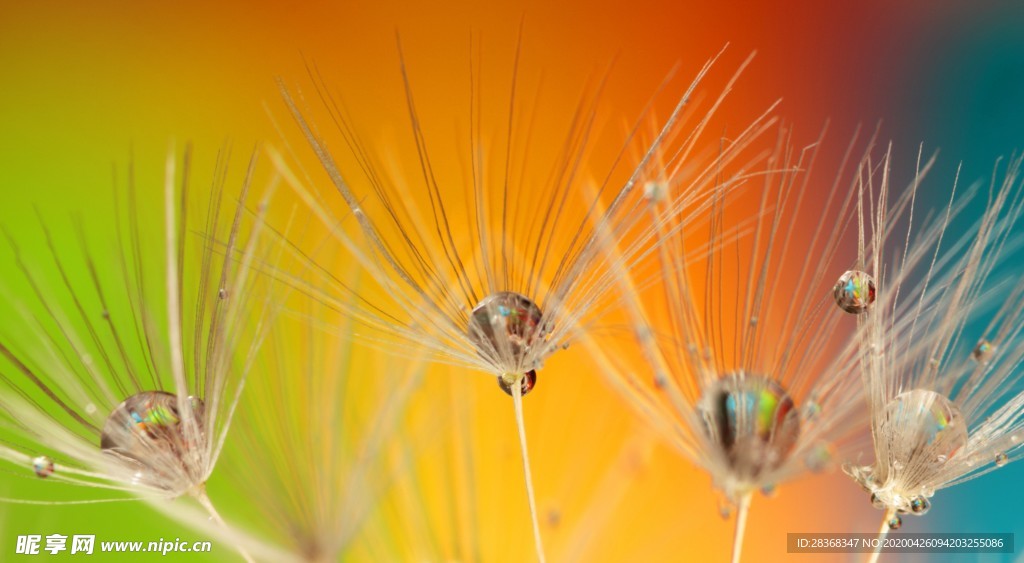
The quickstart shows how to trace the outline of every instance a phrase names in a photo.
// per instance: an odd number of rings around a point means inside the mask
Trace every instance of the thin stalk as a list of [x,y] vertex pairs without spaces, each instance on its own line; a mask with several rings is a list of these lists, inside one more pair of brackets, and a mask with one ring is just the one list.
[[741,557],[743,540],[745,534],[746,522],[750,504],[753,493],[749,492],[740,497],[738,508],[731,563],[739,563]]
[[[204,486],[192,494],[201,506],[210,514],[212,520],[224,529],[228,529],[228,526],[219,514],[207,495]],[[243,547],[236,545],[236,548],[244,560],[248,563],[256,563],[252,557]]]
[[889,522],[896,514],[895,509],[890,508],[886,512],[882,520],[881,526],[878,533],[877,544],[874,551],[868,560],[868,563],[877,563],[882,550],[882,543],[887,536],[890,529]]
[[520,441],[527,490],[531,516],[536,553],[540,563],[546,563],[540,532],[536,505],[528,454],[524,420],[522,408],[522,398],[521,379],[517,379],[515,383],[511,386]]

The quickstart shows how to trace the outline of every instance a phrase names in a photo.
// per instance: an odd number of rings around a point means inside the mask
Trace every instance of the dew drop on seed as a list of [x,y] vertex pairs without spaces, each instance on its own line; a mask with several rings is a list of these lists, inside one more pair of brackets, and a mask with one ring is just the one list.
[[891,530],[898,530],[902,525],[902,519],[898,514],[888,521],[888,525]]
[[931,506],[930,502],[922,496],[918,496],[913,498],[910,502],[910,508],[911,512],[918,515],[922,515],[928,512]]
[[703,420],[706,434],[710,440],[719,446],[728,459],[731,468],[740,478],[752,478],[778,467],[785,461],[795,446],[800,430],[800,420],[793,401],[784,388],[772,380],[759,376],[747,376],[741,372],[727,375],[710,387],[702,396],[697,406]]
[[479,355],[499,365],[506,364],[507,371],[517,371],[525,362],[532,346],[543,342],[545,335],[542,326],[542,312],[535,303],[521,294],[505,291],[486,296],[472,311],[469,318],[468,337],[475,346]]
[[879,434],[891,438],[890,457],[904,464],[922,451],[928,451],[935,455],[936,464],[932,465],[933,470],[950,458],[967,444],[967,435],[966,424],[958,406],[943,396],[930,390],[916,389],[898,395],[886,405]]
[[504,374],[497,377],[499,387],[509,396],[513,396],[513,386],[518,379],[522,396],[524,396],[532,390],[536,384],[536,372],[532,370],[523,374]]
[[982,364],[988,363],[995,354],[996,348],[989,340],[982,339],[976,345],[971,354],[971,358],[976,362]]
[[[161,391],[145,391],[131,396],[114,409],[105,422],[102,430],[100,447],[104,452],[113,455],[136,469],[133,482],[146,482],[159,486],[167,470],[164,466],[168,457],[183,460],[188,451],[198,446],[185,433],[176,395]],[[201,425],[205,407],[203,401],[194,397],[188,397],[189,405],[194,420]]]
[[45,478],[51,475],[55,472],[55,466],[53,460],[46,455],[35,457],[32,461],[33,469],[36,475],[41,478]]
[[876,298],[876,286],[872,277],[866,273],[855,269],[844,273],[834,286],[833,293],[836,304],[844,311],[851,314],[861,314],[868,310]]
[[1007,454],[1000,452],[996,454],[994,462],[997,467],[1002,467],[1006,465],[1009,460]]

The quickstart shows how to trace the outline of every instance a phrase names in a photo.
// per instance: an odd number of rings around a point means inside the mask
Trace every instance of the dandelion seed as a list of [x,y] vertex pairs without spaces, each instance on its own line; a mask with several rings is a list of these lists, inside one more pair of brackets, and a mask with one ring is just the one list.
[[[277,321],[259,358],[262,373],[248,385],[240,407],[238,427],[234,429],[235,448],[226,453],[222,472],[230,478],[239,495],[252,500],[244,507],[261,515],[264,520],[249,531],[252,537],[267,537],[291,554],[290,559],[313,562],[334,561],[350,554],[360,532],[394,479],[385,461],[406,417],[406,403],[419,386],[425,368],[422,361],[382,356],[378,351],[360,349],[317,327],[329,316],[321,305],[294,295],[279,295],[276,301],[289,303],[310,314]],[[374,377],[364,377],[366,364],[382,366]]]
[[[407,70],[401,67],[422,189],[411,189],[401,177],[401,166],[385,167],[361,142],[340,103],[328,93],[318,70],[310,73],[362,176],[344,169],[299,106],[296,96],[284,91],[289,110],[357,224],[365,244],[353,241],[300,174],[293,172],[279,155],[275,158],[282,175],[329,229],[337,242],[373,276],[385,299],[350,299],[353,290],[335,282],[330,289],[303,288],[337,309],[348,313],[376,334],[367,337],[382,347],[407,352],[411,344],[426,349],[434,360],[482,371],[497,377],[500,388],[512,396],[520,434],[524,433],[521,398],[534,387],[544,362],[609,308],[606,296],[617,281],[617,267],[636,265],[656,245],[656,231],[674,220],[677,231],[708,209],[711,186],[725,192],[745,179],[745,170],[733,170],[750,146],[772,124],[766,113],[714,155],[694,148],[732,83],[703,115],[687,102],[709,70],[710,62],[700,72],[633,169],[625,166],[627,151],[639,143],[637,122],[611,166],[593,167],[585,159],[596,136],[597,99],[584,98],[576,110],[562,150],[546,178],[534,181],[537,154],[518,157],[523,134],[516,128],[520,102],[516,95],[521,83],[516,56],[506,129],[501,130],[503,158],[491,163],[483,160],[481,104],[478,79],[471,80],[469,143],[472,151],[463,177],[453,180],[433,159]],[[666,194],[655,225],[647,225],[652,202],[641,186],[655,176]],[[537,556],[543,560],[539,520],[528,476],[527,485]],[[430,212],[423,213],[412,194],[425,193]],[[330,270],[312,263],[308,268],[330,282]],[[611,241],[620,245],[615,258],[600,251]],[[356,193],[363,176],[369,184],[369,196]],[[304,282],[279,273],[288,283],[302,287]],[[520,444],[524,461],[528,459],[524,436]],[[599,174],[595,187],[586,177]],[[686,120],[692,119],[692,130],[685,131]],[[539,182],[535,189],[518,189]]]
[[[872,504],[886,511],[880,536],[897,513],[925,514],[936,490],[973,478],[1005,464],[1016,445],[1012,437],[1024,424],[1024,395],[1010,395],[1024,351],[1019,334],[1024,326],[1024,308],[1020,303],[1024,285],[988,287],[986,281],[1012,246],[1009,235],[1024,207],[1019,157],[1008,162],[1001,183],[994,172],[986,212],[967,229],[959,240],[949,241],[950,225],[961,216],[967,204],[982,192],[976,184],[961,196],[953,196],[945,211],[913,236],[915,195],[930,161],[922,169],[920,162],[912,186],[890,203],[889,188],[889,153],[881,164],[882,176],[878,193],[872,192],[870,171],[864,171],[858,215],[861,233],[870,232],[870,236],[862,236],[860,255],[884,288],[874,306],[859,318],[858,340],[862,343],[863,357],[858,368],[866,389],[871,419],[875,462],[866,466],[849,464],[843,469],[871,495]],[[979,359],[977,342],[988,343],[987,338],[970,338],[978,323],[1001,344],[1000,353]],[[884,269],[891,244],[897,243],[898,259]]]
[[[126,244],[116,256],[113,281],[102,259],[90,251],[81,222],[75,225],[88,283],[77,283],[77,273],[44,222],[42,227],[57,286],[22,254],[16,241],[8,234],[14,262],[34,295],[8,295],[6,301],[22,321],[23,332],[1,336],[0,353],[6,363],[0,367],[0,411],[14,435],[0,450],[0,458],[15,464],[27,463],[26,449],[47,452],[31,461],[37,475],[53,481],[113,492],[128,492],[146,501],[191,496],[219,523],[223,523],[206,494],[205,484],[220,455],[248,369],[247,360],[235,358],[236,351],[252,353],[260,337],[247,327],[249,311],[261,311],[249,267],[257,254],[257,225],[244,245],[241,206],[228,226],[219,216],[226,170],[220,161],[206,216],[206,235],[197,254],[185,239],[189,222],[187,180],[177,189],[175,158],[168,157],[165,179],[164,266],[162,284],[153,283],[153,265],[147,260],[134,184],[130,184],[127,237],[116,222],[119,239]],[[244,299],[217,300],[215,287],[234,287]],[[153,506],[189,523],[190,508],[168,509],[162,501]],[[250,166],[242,190],[243,202],[253,175],[255,160]],[[226,235],[226,244],[218,247],[213,240]],[[186,153],[184,171],[190,167],[190,153]],[[4,499],[11,502],[37,502],[26,499]],[[228,538],[233,533],[225,529],[219,532]]]
[[[757,212],[751,217],[730,217],[723,197],[713,205],[708,247],[695,247],[683,237],[673,236],[661,242],[657,253],[662,267],[655,294],[639,297],[636,283],[624,276],[621,284],[645,362],[653,377],[636,378],[625,353],[607,354],[603,342],[591,341],[588,347],[609,381],[686,457],[709,473],[729,509],[737,514],[732,560],[740,559],[747,514],[754,491],[774,488],[806,471],[822,471],[855,444],[855,431],[863,414],[857,382],[841,376],[857,362],[856,347],[842,342],[833,298],[837,253],[850,221],[844,219],[854,203],[852,194],[842,198],[837,179],[820,208],[811,208],[805,196],[819,142],[801,152],[783,148],[789,133],[783,132],[764,173]],[[794,229],[806,212],[814,219],[813,237]],[[802,297],[775,307],[779,295]]]

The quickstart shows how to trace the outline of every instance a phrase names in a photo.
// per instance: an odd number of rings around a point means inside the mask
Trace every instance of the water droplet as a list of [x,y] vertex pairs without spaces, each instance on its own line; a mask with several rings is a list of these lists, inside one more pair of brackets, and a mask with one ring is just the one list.
[[750,324],[751,326],[755,326],[757,325],[759,320],[757,316],[752,316],[750,319]]
[[902,525],[902,518],[898,515],[894,516],[888,521],[888,525],[891,530],[898,530]]
[[995,465],[998,467],[1002,467],[1006,465],[1009,461],[1007,454],[1003,452],[998,452],[995,457]]
[[879,509],[885,509],[886,507],[885,503],[873,492],[870,498],[870,501],[873,507]]
[[561,521],[561,514],[559,510],[555,509],[550,509],[547,513],[547,522],[549,526],[553,528],[557,528]]
[[537,365],[526,365],[534,359],[529,358],[532,346],[543,343],[546,334],[542,322],[542,312],[531,300],[520,294],[506,291],[493,294],[486,297],[475,307],[470,315],[467,335],[476,347],[479,355],[509,373],[524,373],[532,369],[536,369]]
[[536,383],[536,372],[532,370],[523,374],[514,374],[508,373],[497,377],[499,387],[509,396],[513,396],[512,387],[518,381],[521,392],[521,396],[528,394],[534,387]]
[[905,466],[903,462],[897,460],[893,462],[893,468],[898,471],[902,470]]
[[226,299],[228,296],[228,291],[224,288],[220,288],[218,291],[218,297],[221,299]]
[[795,446],[800,430],[799,416],[789,395],[778,383],[761,376],[750,376],[740,372],[727,375],[705,391],[697,406],[703,420],[706,434],[711,441],[717,444],[728,459],[731,467],[741,478],[752,478],[777,467],[785,460]]
[[1010,438],[1011,442],[1015,444],[1019,442],[1019,437],[1017,434],[1013,434]]
[[876,286],[872,277],[866,273],[855,269],[844,273],[838,280],[833,289],[833,296],[837,305],[844,311],[851,314],[861,314],[868,310],[876,298]]
[[51,475],[55,472],[55,466],[53,460],[47,456],[37,456],[32,461],[33,469],[36,475],[41,478],[45,478]]
[[777,490],[775,484],[767,484],[761,487],[761,492],[763,496],[770,498],[776,497]]
[[929,390],[915,389],[898,395],[885,406],[879,435],[891,440],[889,456],[903,466],[921,452],[927,450],[935,454],[935,463],[929,465],[923,464],[915,472],[917,482],[928,481],[931,472],[938,471],[944,461],[949,459],[967,443],[966,423],[957,406],[943,396]]
[[[163,391],[145,391],[128,397],[108,417],[103,426],[100,446],[103,451],[119,459],[135,471],[133,480],[161,488],[192,459],[191,451],[203,446],[195,443],[197,436],[187,436],[179,410],[177,396]],[[200,433],[205,407],[203,401],[194,397],[188,397],[188,407]],[[179,460],[177,464],[168,464],[169,458]]]
[[723,519],[727,519],[731,517],[733,509],[733,504],[729,500],[725,498],[719,499],[718,510],[719,514]]
[[105,310],[104,309],[101,313],[101,317],[106,320],[110,320],[110,316],[109,311]]
[[644,196],[648,201],[657,202],[662,202],[667,198],[669,191],[669,187],[666,182],[646,181],[643,187]]
[[84,408],[86,413],[90,415],[92,415],[96,413],[98,409],[97,409],[96,405],[92,403],[87,403]]
[[925,498],[920,496],[913,498],[910,502],[910,509],[914,514],[921,515],[927,513],[931,506],[930,502]]
[[976,345],[971,354],[971,358],[976,362],[983,364],[987,364],[994,355],[996,351],[996,347],[986,339],[982,339]]

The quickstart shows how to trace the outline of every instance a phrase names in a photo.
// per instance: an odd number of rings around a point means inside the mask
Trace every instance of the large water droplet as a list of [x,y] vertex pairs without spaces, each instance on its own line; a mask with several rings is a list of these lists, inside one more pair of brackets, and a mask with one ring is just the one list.
[[708,437],[721,448],[737,477],[751,478],[780,466],[791,452],[797,440],[800,429],[799,416],[789,395],[778,383],[760,376],[750,376],[739,373],[725,376],[706,391],[698,403],[698,410],[701,414]]
[[518,293],[505,291],[487,296],[474,308],[470,315],[467,335],[476,347],[480,356],[501,367],[504,371],[523,373],[539,366],[527,365],[529,352],[534,345],[543,343],[545,335],[542,325],[542,312],[533,301]]
[[188,397],[187,406],[195,423],[195,430],[199,435],[187,436],[179,410],[177,396],[163,391],[147,391],[131,396],[114,409],[105,422],[101,436],[101,449],[123,461],[135,470],[135,480],[159,487],[163,486],[170,473],[181,469],[171,466],[170,460],[178,460],[177,465],[181,465],[193,457],[200,446],[196,441],[201,439],[201,423],[204,413],[204,404],[199,398]]
[[[890,458],[896,468],[915,462],[914,474],[925,480],[929,477],[928,472],[921,473],[921,469],[936,470],[967,443],[966,423],[957,406],[943,396],[929,390],[915,389],[898,395],[886,405],[879,434],[889,441]],[[930,457],[930,461],[923,463],[914,459],[925,451]]]
[[876,298],[876,287],[873,278],[867,273],[856,270],[852,270],[844,273],[838,280],[833,289],[833,294],[836,304],[844,311],[851,314],[860,314],[868,310]]

